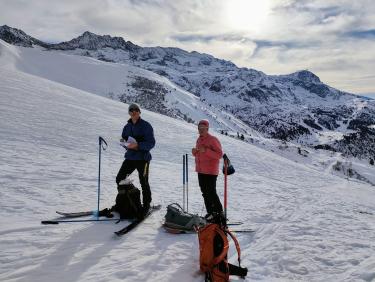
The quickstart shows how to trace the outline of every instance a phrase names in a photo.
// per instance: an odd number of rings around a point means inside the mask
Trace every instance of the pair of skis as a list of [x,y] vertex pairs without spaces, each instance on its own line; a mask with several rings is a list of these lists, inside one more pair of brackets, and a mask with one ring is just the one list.
[[120,230],[115,232],[114,232],[117,236],[121,236],[129,232],[139,225],[142,222],[155,211],[160,210],[161,206],[162,205],[158,205],[156,206],[152,206],[145,216],[143,218],[134,220],[134,221]]
[[[71,218],[75,218],[93,215],[96,213],[93,211],[89,211],[70,213],[56,211],[56,213],[67,219],[55,220],[49,220],[43,221],[40,223],[45,224],[57,224],[61,223],[84,222],[94,222],[111,221],[115,221],[119,222],[121,219],[116,218],[116,219],[112,218],[98,219],[73,219]],[[125,234],[131,231],[132,230],[142,222],[155,211],[160,210],[161,206],[162,205],[158,205],[156,206],[152,206],[145,216],[143,218],[134,220],[129,224],[120,230],[113,232],[118,236],[120,236]]]
[[[168,226],[167,224],[163,224],[163,228],[167,231],[166,232],[173,234],[194,234],[198,233],[194,230],[191,230],[180,228]],[[251,229],[231,229],[230,231],[237,233],[252,233],[256,231],[252,229]],[[227,226],[239,226],[243,224],[242,222],[230,222],[232,223],[228,223]]]

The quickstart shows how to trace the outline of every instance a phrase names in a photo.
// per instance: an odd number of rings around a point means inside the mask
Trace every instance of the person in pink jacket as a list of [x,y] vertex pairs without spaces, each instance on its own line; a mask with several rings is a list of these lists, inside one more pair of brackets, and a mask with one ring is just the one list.
[[206,218],[210,218],[218,214],[222,214],[223,208],[216,191],[216,183],[219,172],[219,164],[223,154],[220,142],[216,137],[208,133],[209,127],[209,122],[206,120],[201,120],[198,125],[199,136],[196,142],[195,148],[192,148],[192,154],[195,158],[196,170],[198,177],[199,184],[204,200],[205,205],[207,212]]

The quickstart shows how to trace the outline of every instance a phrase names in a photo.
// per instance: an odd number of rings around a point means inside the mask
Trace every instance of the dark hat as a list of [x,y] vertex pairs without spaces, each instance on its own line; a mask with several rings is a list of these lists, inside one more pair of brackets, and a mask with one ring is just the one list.
[[140,108],[137,104],[133,103],[134,104],[130,104],[128,110],[130,112],[135,110],[140,112]]
[[209,123],[208,120],[201,120],[200,122],[199,120],[198,126],[202,125],[208,127],[209,127]]

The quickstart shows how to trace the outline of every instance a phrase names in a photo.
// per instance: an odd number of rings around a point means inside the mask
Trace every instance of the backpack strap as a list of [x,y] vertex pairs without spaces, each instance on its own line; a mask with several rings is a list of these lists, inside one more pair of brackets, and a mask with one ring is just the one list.
[[177,203],[173,203],[168,206],[174,206],[179,210],[183,212],[183,208]]
[[222,229],[216,224],[215,225],[215,231],[220,235],[224,242],[223,249],[219,256],[215,257],[212,262],[212,266],[217,264],[224,260],[224,259],[228,252],[229,247],[229,243],[227,237]]
[[228,230],[230,229],[226,229],[226,233],[230,235],[235,244],[237,250],[238,256],[238,262],[240,267],[241,267],[240,262],[241,264],[241,253],[240,246],[237,239],[236,238],[233,234],[233,233]]

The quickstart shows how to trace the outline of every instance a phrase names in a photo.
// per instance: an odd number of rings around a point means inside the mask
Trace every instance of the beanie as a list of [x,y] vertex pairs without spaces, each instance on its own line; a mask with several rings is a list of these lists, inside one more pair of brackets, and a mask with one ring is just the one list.
[[199,121],[199,122],[198,126],[202,125],[208,127],[209,127],[209,123],[208,120],[203,120]]

